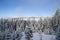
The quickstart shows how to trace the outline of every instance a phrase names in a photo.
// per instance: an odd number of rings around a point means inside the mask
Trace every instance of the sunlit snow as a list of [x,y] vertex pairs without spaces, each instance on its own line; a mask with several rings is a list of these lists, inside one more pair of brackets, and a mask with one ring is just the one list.
[[[37,33],[33,33],[33,38],[31,39],[36,40],[55,40],[55,35],[48,35],[41,33],[43,34],[40,34],[36,32]],[[23,36],[21,40],[25,40],[25,35],[23,31]]]

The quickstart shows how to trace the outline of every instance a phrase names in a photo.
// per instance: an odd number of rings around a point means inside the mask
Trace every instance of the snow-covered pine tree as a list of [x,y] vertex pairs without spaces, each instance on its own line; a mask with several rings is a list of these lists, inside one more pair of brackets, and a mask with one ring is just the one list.
[[60,8],[59,8],[56,13],[55,16],[57,20],[56,21],[57,27],[56,30],[57,28],[56,32],[57,30],[56,35],[56,40],[60,40]]
[[33,36],[31,28],[29,28],[29,27],[25,29],[25,36],[26,40],[31,40],[32,36]]

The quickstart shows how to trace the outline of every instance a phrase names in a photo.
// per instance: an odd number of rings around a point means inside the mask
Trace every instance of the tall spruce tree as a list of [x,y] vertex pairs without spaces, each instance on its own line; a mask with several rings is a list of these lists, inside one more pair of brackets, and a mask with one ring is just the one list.
[[55,15],[57,20],[56,22],[57,24],[57,29],[56,36],[56,40],[60,40],[60,8],[59,8],[56,13]]

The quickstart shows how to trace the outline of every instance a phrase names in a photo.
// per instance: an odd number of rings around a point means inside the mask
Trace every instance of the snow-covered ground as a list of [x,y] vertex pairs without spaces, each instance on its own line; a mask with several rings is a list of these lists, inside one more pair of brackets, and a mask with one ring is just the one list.
[[[31,39],[36,40],[55,40],[55,37],[57,36],[53,35],[47,35],[42,33],[42,34],[37,33],[33,33],[33,38]],[[21,40],[25,40],[25,35],[23,31],[23,36]]]

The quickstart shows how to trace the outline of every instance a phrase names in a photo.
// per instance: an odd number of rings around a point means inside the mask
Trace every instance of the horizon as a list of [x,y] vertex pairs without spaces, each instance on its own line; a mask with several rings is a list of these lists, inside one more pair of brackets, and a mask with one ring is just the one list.
[[40,18],[40,17],[44,18],[49,17],[54,17],[52,16],[15,16],[13,17],[0,17],[1,18],[5,19],[12,18]]

